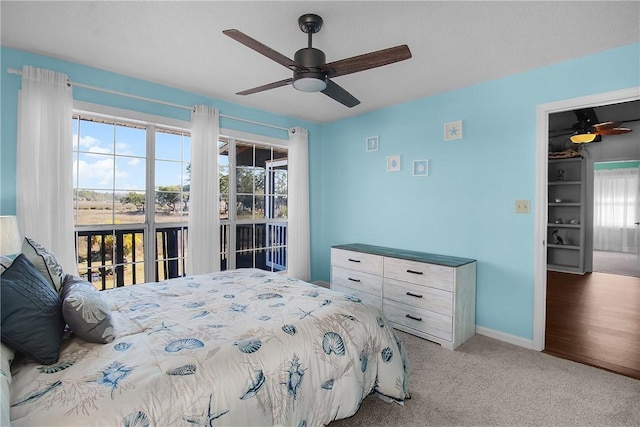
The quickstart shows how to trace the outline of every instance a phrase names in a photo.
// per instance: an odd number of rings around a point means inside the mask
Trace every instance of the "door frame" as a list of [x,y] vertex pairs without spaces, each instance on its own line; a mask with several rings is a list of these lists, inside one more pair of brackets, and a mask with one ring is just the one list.
[[547,269],[546,243],[548,215],[548,148],[549,114],[582,108],[594,107],[636,100],[640,100],[640,86],[581,97],[556,101],[538,105],[536,113],[537,120],[536,131],[536,167],[534,233],[534,296],[533,319],[533,349],[539,351],[544,350],[545,344]]

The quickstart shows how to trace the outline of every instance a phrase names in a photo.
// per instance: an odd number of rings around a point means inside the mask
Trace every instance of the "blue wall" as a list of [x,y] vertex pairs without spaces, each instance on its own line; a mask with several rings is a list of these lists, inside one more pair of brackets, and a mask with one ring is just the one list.
[[[313,163],[319,166],[311,177],[313,199],[317,206],[312,223],[313,247],[312,278],[329,279],[330,247],[336,244],[359,242],[477,259],[477,325],[528,339],[533,336],[535,154],[536,140],[536,108],[539,104],[636,86],[640,86],[640,44],[628,46],[422,99],[351,118],[322,125],[322,150],[314,152]],[[463,139],[444,142],[443,124],[457,120],[463,121]],[[429,177],[412,177],[412,160],[430,159]],[[401,155],[402,172],[386,172],[386,156]],[[531,214],[514,214],[514,203],[521,199],[531,200]],[[365,152],[365,138],[378,135],[381,148],[376,152]]]
[[[526,339],[532,338],[534,272],[533,267],[536,108],[538,104],[626,88],[640,85],[640,43],[616,49],[391,107],[340,121],[319,125],[277,115],[76,64],[4,48],[1,53],[2,67],[0,71],[2,88],[0,214],[15,213],[15,171],[16,111],[19,77],[5,73],[7,67],[20,68],[25,64],[64,72],[74,81],[185,105],[206,104],[219,108],[221,113],[286,127],[299,125],[309,129],[312,280],[330,280],[330,247],[335,244],[359,242],[473,258],[478,260],[476,324]],[[75,99],[187,120],[189,112],[75,88]],[[286,139],[286,133],[233,121],[222,121],[222,127]],[[463,120],[463,139],[443,142],[443,124]],[[411,161],[430,159],[429,177],[412,177]],[[386,156],[398,154],[402,156],[402,171],[386,173]],[[527,198],[532,201],[531,214],[514,214],[514,201]],[[378,135],[381,148],[376,152],[365,152],[365,138]]]

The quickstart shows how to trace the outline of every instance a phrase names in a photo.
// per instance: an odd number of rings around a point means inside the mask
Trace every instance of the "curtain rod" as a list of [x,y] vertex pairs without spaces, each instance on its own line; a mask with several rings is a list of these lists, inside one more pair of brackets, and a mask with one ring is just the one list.
[[[107,89],[81,83],[73,82],[69,79],[67,79],[68,85],[92,90],[116,95],[149,102],[192,111],[193,107],[173,103],[150,98],[130,94],[123,92]],[[220,117],[228,119],[247,123],[277,129],[289,132],[290,128],[287,128],[260,122],[222,114],[219,114]],[[13,68],[8,68],[7,72],[11,74],[22,75],[20,70]]]

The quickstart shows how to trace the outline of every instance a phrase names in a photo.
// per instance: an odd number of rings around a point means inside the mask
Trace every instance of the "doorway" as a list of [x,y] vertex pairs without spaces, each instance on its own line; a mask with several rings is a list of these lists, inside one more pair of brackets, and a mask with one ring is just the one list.
[[638,226],[640,186],[639,178],[640,138],[640,121],[637,116],[640,109],[640,101],[636,100],[586,108],[606,121],[634,122],[626,126],[636,133],[624,138],[605,138],[600,142],[577,147],[567,140],[572,132],[561,134],[567,125],[566,121],[576,120],[575,109],[549,114],[549,152],[563,151],[564,146],[578,149],[582,163],[586,164],[586,191],[581,201],[586,211],[585,238],[580,244],[584,258],[584,274],[572,274],[555,271],[546,272],[545,301],[546,319],[542,350],[550,354],[599,367],[640,379],[640,336],[628,333],[640,320],[640,279],[638,259]]
[[536,199],[535,220],[534,283],[533,343],[532,348],[541,352],[545,347],[545,332],[547,313],[547,259],[546,246],[548,215],[547,209],[548,203],[548,162],[549,118],[551,114],[570,111],[576,109],[597,106],[601,106],[639,100],[640,96],[640,86],[617,91],[549,103],[539,105],[537,109],[536,158]]

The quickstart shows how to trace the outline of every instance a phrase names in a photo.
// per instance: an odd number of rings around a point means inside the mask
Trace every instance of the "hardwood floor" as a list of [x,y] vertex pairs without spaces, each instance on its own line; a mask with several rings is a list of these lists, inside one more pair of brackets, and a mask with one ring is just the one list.
[[599,273],[593,273],[582,275],[554,272],[547,272],[547,288],[545,353],[598,367],[640,380],[640,278]]

